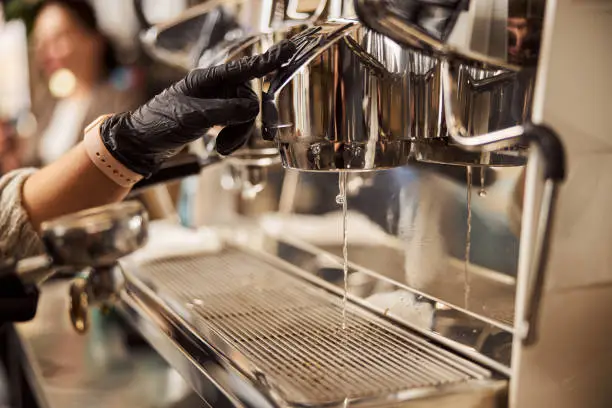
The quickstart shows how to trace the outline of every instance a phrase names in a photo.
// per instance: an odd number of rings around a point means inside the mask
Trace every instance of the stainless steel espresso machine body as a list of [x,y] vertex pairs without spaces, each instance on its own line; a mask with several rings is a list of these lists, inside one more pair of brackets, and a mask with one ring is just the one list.
[[146,19],[141,0],[134,0],[135,8],[141,24],[145,29],[141,37],[142,42],[148,52],[155,58],[170,65],[189,70],[209,60],[238,40],[283,26],[290,22],[304,23],[314,19],[322,13],[324,2],[314,2],[304,10],[298,9],[300,1],[274,0],[270,1],[226,0],[201,0],[170,21],[153,25]]
[[[229,41],[230,48],[205,52],[209,64],[260,51],[287,37],[299,47],[296,56],[276,74],[254,84],[263,101],[257,140],[245,149],[271,147],[285,169],[280,201],[283,211],[214,227],[220,244],[161,253],[162,246],[147,246],[120,260],[123,279],[115,282],[113,305],[210,405],[246,407],[608,407],[610,401],[604,385],[612,376],[606,344],[610,318],[606,243],[611,242],[604,204],[610,191],[605,161],[604,119],[610,84],[603,68],[612,56],[606,45],[612,15],[608,6],[596,2],[552,1],[435,1],[360,0],[327,2],[317,15]],[[588,215],[575,199],[588,192],[595,195]],[[348,267],[344,281],[342,229],[348,230]],[[348,218],[339,211],[338,203],[348,202]],[[597,81],[585,78],[584,67],[589,67]],[[338,198],[340,178],[347,194]],[[566,43],[581,57],[568,56]],[[298,2],[284,2],[285,10],[294,8]],[[591,169],[590,179],[575,176]]]

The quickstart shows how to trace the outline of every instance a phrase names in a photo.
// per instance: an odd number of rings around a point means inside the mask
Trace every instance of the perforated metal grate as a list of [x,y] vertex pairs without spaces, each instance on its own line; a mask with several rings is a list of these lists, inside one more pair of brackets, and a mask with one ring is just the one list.
[[347,330],[342,330],[341,298],[325,290],[298,278],[254,256],[236,249],[226,249],[223,254],[158,261],[146,265],[140,272],[164,296],[190,310],[196,317],[196,327],[212,329],[250,360],[286,396],[299,395],[301,399],[316,403],[342,400],[346,397],[353,398],[373,397],[404,390],[457,383],[490,377],[490,371],[454,355],[411,332],[391,325],[383,319],[349,302],[347,313]]

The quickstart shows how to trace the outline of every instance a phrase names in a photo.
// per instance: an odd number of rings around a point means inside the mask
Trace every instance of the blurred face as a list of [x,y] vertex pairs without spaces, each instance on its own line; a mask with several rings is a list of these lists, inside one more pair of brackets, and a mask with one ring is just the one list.
[[33,38],[34,42],[36,60],[44,76],[48,78],[57,70],[66,69],[70,71],[78,78],[91,78],[99,61],[100,40],[97,35],[90,32],[79,24],[69,11],[58,5],[52,4],[42,10],[35,21]]
[[511,62],[520,62],[521,57],[524,50],[524,46],[523,42],[528,33],[528,24],[526,18],[508,18],[508,30],[512,34],[508,49],[509,54]]

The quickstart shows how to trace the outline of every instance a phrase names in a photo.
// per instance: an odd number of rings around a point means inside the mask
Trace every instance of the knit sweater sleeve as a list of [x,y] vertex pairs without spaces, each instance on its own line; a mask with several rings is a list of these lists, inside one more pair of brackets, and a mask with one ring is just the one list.
[[22,205],[22,190],[25,180],[37,170],[33,169],[20,169],[7,174],[0,178],[0,257],[19,259],[40,254],[44,252],[44,247],[42,242],[30,222],[27,214]]

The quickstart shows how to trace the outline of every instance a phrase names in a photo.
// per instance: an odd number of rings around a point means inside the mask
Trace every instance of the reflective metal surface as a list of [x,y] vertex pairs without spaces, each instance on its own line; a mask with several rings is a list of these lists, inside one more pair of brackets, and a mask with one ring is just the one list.
[[292,0],[253,1],[239,0],[209,0],[188,9],[177,18],[154,26],[143,32],[140,39],[148,52],[157,59],[169,64],[186,69],[190,69],[205,62],[207,58],[202,58],[203,54],[207,57],[221,51],[231,43],[259,33],[297,22],[316,18],[323,10],[326,1],[310,2],[311,7],[299,10],[300,2]]
[[[443,139],[423,141],[413,144],[411,154],[417,161],[435,164],[480,167],[480,166],[495,167],[524,166],[527,160],[525,150],[512,148],[507,150],[498,150],[492,147],[494,150],[490,151],[486,151],[486,146],[501,145],[502,143],[496,138],[491,143],[487,139],[487,144],[480,144],[483,138],[471,137],[466,137],[461,141],[465,141],[465,144],[457,144],[444,138]],[[503,138],[506,145],[508,141],[505,132]],[[476,148],[469,144],[476,142]],[[485,152],[481,151],[483,146],[485,146]],[[512,135],[514,141],[517,139]]]
[[[543,180],[530,177],[527,200],[523,203],[524,166],[528,152],[532,168],[541,159],[526,135],[543,116],[542,99],[533,98],[537,90],[546,88],[543,78],[536,82],[540,54],[543,2],[357,0],[356,4],[362,21],[338,19],[237,41],[229,53],[256,45],[262,50],[282,38],[291,38],[300,47],[297,56],[275,76],[253,85],[263,97],[261,136],[277,141],[284,167],[313,172],[379,170],[393,168],[387,172],[352,174],[349,180],[351,219],[357,210],[371,221],[368,227],[349,227],[349,289],[352,305],[375,311],[451,349],[507,376],[517,375],[517,361],[534,369],[533,349],[545,355],[538,346],[540,327],[553,327],[539,305],[552,302],[543,280],[551,273],[547,258],[553,237],[552,218],[560,178],[545,176],[543,195],[536,198],[535,185]],[[307,365],[287,370],[287,366],[315,349],[308,341],[314,338],[323,349],[317,354],[335,361],[334,333],[318,338],[319,328],[334,320],[316,308],[299,309],[304,298],[275,275],[261,280],[271,287],[278,280],[292,298],[287,300],[275,292],[237,291],[233,285],[258,274],[251,269],[260,264],[249,257],[234,263],[222,255],[200,262],[173,259],[149,277],[129,276],[132,311],[145,304],[153,325],[170,334],[170,342],[185,350],[189,342],[199,345],[187,355],[210,355],[209,349],[218,350],[234,364],[214,363],[226,369],[240,367],[243,376],[240,387],[224,384],[229,398],[250,405],[267,405],[234,389],[257,388],[265,401],[286,401],[286,395],[308,395],[315,390],[340,406],[342,395],[323,388],[327,383],[313,382],[309,375],[328,367]],[[264,258],[280,269],[286,268],[315,287],[339,296],[342,283],[340,217],[321,216],[334,210],[338,175],[300,173],[283,197],[285,218],[263,221],[264,229],[276,231],[276,241],[263,236],[235,238]],[[209,290],[196,283],[202,270],[228,268],[231,282],[214,277],[224,287]],[[342,377],[335,365],[329,371],[340,379],[331,385],[342,386],[345,379],[363,380],[359,365]],[[188,286],[167,274],[180,268],[199,271]],[[211,374],[191,365],[183,372],[211,380]],[[376,374],[389,374],[389,366],[376,363],[371,365]],[[365,384],[373,387],[390,381],[367,377]],[[353,351],[365,344],[356,330],[357,342],[348,344]],[[389,347],[381,359],[393,358],[396,347]],[[270,146],[254,138],[256,147]],[[583,114],[589,123],[598,119]],[[543,163],[554,158],[544,153]],[[365,385],[352,393],[370,390]],[[293,328],[303,330],[291,338]],[[584,148],[574,139],[574,149]],[[287,373],[307,373],[295,378]],[[523,217],[523,204],[530,204]]]
[[487,151],[487,152],[515,147],[525,133],[523,126],[530,118],[535,70],[517,72],[509,71],[501,68],[489,67],[489,69],[476,68],[476,63],[472,61],[472,66],[445,58],[441,63],[445,118],[449,135],[454,143],[466,150]]
[[19,261],[16,268],[17,273],[24,284],[39,284],[43,282],[55,273],[53,262],[53,259],[47,255],[40,255],[38,256],[24,259]]
[[[444,112],[445,125],[453,144],[463,149],[489,152],[516,146],[524,133],[521,125],[530,121],[534,86],[544,8],[544,1],[536,2],[511,1],[506,4],[493,5],[479,0],[469,2],[453,1],[433,3],[424,1],[405,1],[356,0],[358,14],[367,26],[388,36],[409,49],[429,52],[436,56],[441,72],[441,88],[443,96],[440,107]],[[468,164],[473,161],[487,162],[489,155],[483,154],[480,159],[454,162],[453,157],[432,160],[438,162],[446,161],[450,164]]]
[[77,333],[83,334],[88,331],[90,324],[90,307],[98,306],[103,310],[108,310],[114,301],[118,285],[112,268],[96,268],[83,273],[72,281],[69,291],[69,315],[73,326]]
[[[122,296],[122,307],[133,310],[168,336],[192,361],[191,369],[177,361],[194,384],[200,381],[217,381],[228,397],[246,406],[341,406],[347,398],[351,406],[384,406],[419,400],[425,406],[434,406],[446,398],[480,406],[496,406],[499,393],[503,391],[503,383],[494,381],[489,371],[447,352],[413,332],[393,325],[356,304],[349,303],[348,326],[346,335],[341,330],[340,296],[329,286],[320,286],[321,280],[304,274],[273,257],[230,246],[215,256],[184,257],[141,263],[123,259],[122,265],[126,278],[126,290]],[[203,284],[210,279],[215,279],[215,287]],[[199,380],[193,377],[199,369]]]
[[[299,44],[299,51],[290,63],[278,73],[271,83],[262,109],[268,138],[275,138],[285,167],[303,170],[371,170],[397,166],[407,163],[410,151],[411,127],[417,120],[412,121],[410,97],[431,95],[427,87],[433,85],[426,77],[428,73],[427,61],[414,62],[421,70],[414,74],[415,80],[404,69],[397,46],[382,36],[364,28],[354,21],[339,21],[319,24],[292,40]],[[422,122],[417,122],[426,129],[440,123],[427,115],[436,115],[423,106],[423,112],[418,112]],[[371,47],[377,51],[377,56],[367,50],[366,44],[376,44]],[[417,89],[411,92],[413,84]]]
[[[152,408],[178,408],[209,407],[191,389],[178,373],[159,357],[157,352],[146,346],[126,325],[117,315],[97,312],[93,314],[91,329],[85,336],[76,336],[66,313],[66,295],[69,282],[55,280],[42,286],[39,308],[35,320],[15,326],[25,357],[24,364],[32,386],[36,390],[44,408],[119,407]],[[210,393],[208,402],[217,407],[216,401]]]
[[[421,307],[400,292],[415,293],[451,306],[483,319],[506,332],[498,336],[496,341],[506,342],[492,348],[476,346],[470,330],[450,330],[445,332],[454,342],[465,344],[503,364],[509,369],[509,348],[513,329],[520,226],[520,214],[515,211],[515,189],[523,183],[521,167],[482,167],[474,170],[468,184],[466,167],[413,162],[406,166],[381,172],[350,174],[347,185],[348,197],[349,262],[356,268],[364,268],[383,278],[381,282],[360,273],[349,279],[349,292],[363,299],[379,299],[383,308],[398,308],[403,319],[410,319]],[[340,289],[343,284],[339,259],[342,255],[342,216],[335,201],[338,191],[336,174],[299,173],[298,184],[292,189],[294,208],[286,209],[287,215],[269,215],[261,221],[264,230],[280,237],[305,242],[321,251],[320,257],[307,256],[293,249],[286,249],[296,260],[303,259],[300,268],[328,277]],[[334,257],[330,262],[324,252],[333,253]],[[468,190],[471,195],[469,211],[467,207]],[[468,236],[468,210],[471,222]],[[466,253],[467,239],[471,249]]]
[[[526,121],[529,115],[533,75],[526,76],[505,68],[483,64],[473,60],[454,58],[452,62],[459,74],[447,68],[447,56],[414,48],[406,48],[354,21],[319,23],[292,38],[299,46],[299,53],[271,82],[263,103],[264,137],[277,140],[284,166],[306,171],[345,170],[353,171],[381,169],[405,165],[411,156],[421,161],[468,165],[520,165],[525,163],[521,153],[499,151],[517,145],[517,137],[505,137],[502,144],[494,134],[493,141],[481,140],[477,135],[495,132]],[[467,153],[466,148],[480,152],[485,153]],[[449,143],[447,130],[453,138]]]
[[243,31],[234,18],[238,9],[245,6],[246,1],[240,0],[222,2],[211,0],[187,10],[177,18],[170,21],[150,27],[141,34],[141,42],[148,53],[156,59],[172,66],[176,66],[187,70],[195,66],[202,51],[207,48],[217,45],[227,39],[237,36],[243,35]]
[[[510,359],[509,346],[512,336],[512,323],[511,306],[505,316],[501,307],[508,299],[508,294],[513,288],[505,281],[492,281],[486,273],[474,272],[472,278],[475,295],[472,310],[491,307],[488,313],[475,314],[462,308],[458,299],[462,295],[454,297],[439,286],[436,293],[426,286],[423,291],[410,286],[404,279],[388,280],[390,270],[381,268],[374,269],[373,264],[390,265],[402,260],[395,250],[379,246],[371,248],[363,245],[353,247],[354,259],[349,270],[349,296],[357,302],[416,330],[500,371],[507,374]],[[302,268],[317,278],[326,282],[338,295],[342,295],[342,265],[340,257],[341,249],[330,245],[315,246],[284,237],[275,241],[266,240],[265,252]],[[491,297],[500,296],[497,311],[484,295]],[[374,258],[375,251],[384,253]]]
[[[557,199],[557,206],[550,235],[551,243],[540,300],[537,343],[526,346],[516,338],[513,365],[516,373],[512,388],[511,400],[514,406],[527,408],[549,406],[564,408],[583,406],[602,408],[612,405],[612,397],[608,385],[612,379],[612,356],[608,348],[611,336],[612,276],[610,272],[610,251],[612,220],[608,215],[612,181],[611,165],[612,139],[608,131],[610,120],[610,94],[612,79],[607,73],[612,63],[612,50],[609,41],[612,31],[612,5],[609,1],[583,3],[563,0],[549,3],[546,14],[538,81],[534,98],[533,122],[549,125],[559,133],[568,157],[567,181],[555,191],[530,181],[544,169],[541,161],[528,165],[524,207],[524,229],[538,225],[538,209],[546,196]],[[530,298],[534,287],[533,258],[526,258],[519,269],[518,309],[517,320],[530,316]],[[529,253],[536,246],[526,241],[520,252]],[[532,233],[533,243],[538,235]],[[527,216],[534,222],[528,224]]]
[[427,49],[445,53],[458,53],[469,58],[484,61],[529,66],[535,65],[539,56],[545,5],[545,0],[539,0],[527,2],[520,0],[509,0],[505,2],[494,2],[487,0],[452,0],[431,2],[426,0],[355,0],[357,13],[362,21],[370,27],[411,48]]
[[84,267],[106,266],[114,264],[118,258],[128,254],[143,246],[147,239],[147,233],[148,215],[140,203],[134,201],[120,203],[99,207],[69,215],[44,223],[41,227],[41,235],[49,254],[57,266]]
[[412,46],[428,46],[434,48],[440,48],[440,43],[448,39],[460,13],[468,8],[469,2],[458,0],[438,1],[438,2],[414,0],[355,0],[356,8],[360,19],[386,35],[400,42],[408,42]]
[[[236,185],[240,188],[243,198],[251,199],[265,188],[267,181],[267,167],[276,166],[281,162],[278,150],[273,142],[264,140],[262,136],[262,114],[260,113],[256,119],[251,135],[244,146],[225,159],[227,165],[236,179]],[[273,31],[249,36],[225,43],[222,47],[212,48],[203,53],[200,59],[199,67],[208,67],[237,60],[241,58],[263,53],[276,43],[288,39],[308,25],[295,22],[287,22]],[[269,78],[253,79],[250,84],[252,88],[261,98],[268,86]],[[209,152],[214,148],[214,141],[218,131],[212,128],[203,138]]]
[[18,268],[20,275],[24,281],[39,284],[53,273],[53,268],[66,267],[75,273],[82,269],[81,274],[71,284],[69,294],[69,315],[74,328],[79,333],[85,333],[90,325],[90,306],[106,306],[113,301],[117,285],[115,281],[112,268],[118,259],[139,249],[146,243],[148,236],[148,215],[142,205],[134,200],[95,208],[64,216],[42,224],[41,234],[49,256],[35,258],[21,262]]

